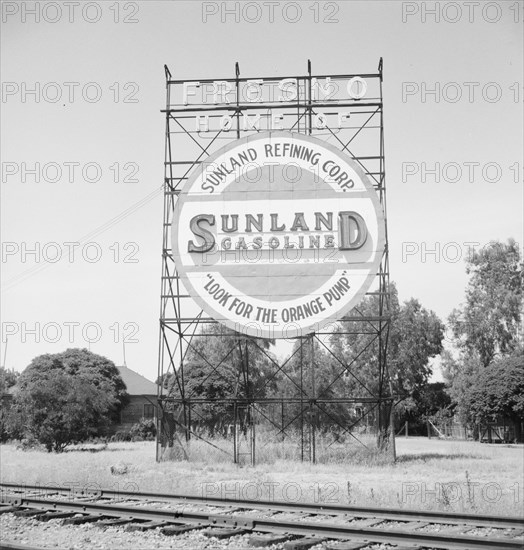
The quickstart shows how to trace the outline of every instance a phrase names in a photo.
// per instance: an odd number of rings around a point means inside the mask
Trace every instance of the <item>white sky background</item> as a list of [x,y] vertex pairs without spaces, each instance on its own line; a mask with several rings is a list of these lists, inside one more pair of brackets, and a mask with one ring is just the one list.
[[[73,23],[63,2],[61,20],[51,24],[41,16],[56,17],[48,2],[17,2],[18,12],[12,15],[14,2],[2,2],[1,75],[4,86],[1,105],[2,207],[2,241],[14,254],[2,258],[2,365],[22,371],[35,355],[62,351],[69,347],[89,347],[81,330],[96,322],[102,337],[89,348],[121,364],[124,323],[138,327],[137,342],[126,344],[127,366],[154,380],[157,368],[162,219],[162,193],[157,193],[147,204],[98,236],[88,239],[99,244],[102,258],[93,264],[83,259],[81,245],[70,263],[65,242],[75,242],[162,186],[163,177],[165,83],[163,65],[167,63],[175,79],[231,78],[237,60],[243,77],[304,75],[310,57],[314,74],[375,72],[380,56],[384,57],[384,105],[391,279],[397,283],[401,301],[414,296],[444,319],[464,298],[466,244],[514,237],[521,243],[523,231],[523,2],[510,2],[472,3],[427,2],[367,1],[318,2],[320,21],[314,22],[315,2],[301,1],[302,17],[295,23],[285,22],[281,9],[291,2],[279,2],[271,24],[267,5],[259,1],[263,16],[258,23],[236,22],[231,14],[223,23],[219,13],[202,20],[203,4],[220,8],[221,2],[155,1],[119,2],[120,18],[133,17],[137,23],[115,23],[115,1],[96,2],[102,18],[93,24],[82,18],[83,1],[75,9]],[[59,182],[35,181],[34,175],[4,174],[9,168],[35,164],[60,163],[64,172]],[[403,178],[403,162],[429,165],[459,163],[463,173],[457,182],[452,166],[437,184],[433,175],[414,174]],[[456,82],[463,93],[460,100],[452,104],[457,86],[447,86],[448,97],[416,94],[402,100],[403,82],[430,88]],[[24,85],[33,90],[36,84],[58,83],[64,97],[55,103],[21,92]],[[44,247],[50,241],[62,244],[63,260],[50,265],[41,254],[22,256],[22,248]],[[127,161],[138,164],[137,183],[114,182],[110,167],[119,162],[122,181]],[[102,168],[102,179],[94,183],[85,182],[80,169],[87,163],[96,163]],[[82,98],[82,87],[96,81],[102,90],[101,100],[91,103]],[[136,264],[121,261],[133,248],[122,250],[126,243],[137,243]],[[80,163],[74,182],[69,182],[64,163]],[[121,101],[136,87],[123,88],[126,83],[137,84],[136,104]],[[40,23],[30,13],[22,14],[23,6],[41,11]],[[65,82],[79,82],[71,102]],[[471,183],[465,163],[479,163]],[[335,5],[337,23],[321,22],[330,12]],[[471,102],[466,82],[478,82]],[[440,10],[440,22],[423,8]],[[423,256],[423,246],[441,251]],[[66,323],[77,323],[72,339]],[[403,258],[406,246],[419,251]],[[487,170],[485,178],[481,170],[488,163],[497,163]],[[457,5],[463,13],[453,24]],[[6,334],[10,333],[6,356],[4,360]],[[57,89],[47,87],[50,98]],[[93,324],[86,337],[95,335]],[[114,262],[117,247],[122,255]],[[116,88],[122,95],[114,102]]]

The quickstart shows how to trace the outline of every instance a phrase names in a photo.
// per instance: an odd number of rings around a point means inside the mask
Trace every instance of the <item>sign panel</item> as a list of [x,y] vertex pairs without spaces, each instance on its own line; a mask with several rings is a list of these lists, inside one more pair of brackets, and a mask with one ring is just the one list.
[[297,133],[274,131],[261,133],[232,142],[209,157],[193,173],[179,195],[175,208],[172,230],[172,250],[176,267],[186,289],[207,314],[236,331],[258,337],[275,338],[302,336],[324,328],[338,320],[359,302],[371,285],[379,267],[384,250],[385,236],[384,216],[375,190],[358,163],[323,141]]

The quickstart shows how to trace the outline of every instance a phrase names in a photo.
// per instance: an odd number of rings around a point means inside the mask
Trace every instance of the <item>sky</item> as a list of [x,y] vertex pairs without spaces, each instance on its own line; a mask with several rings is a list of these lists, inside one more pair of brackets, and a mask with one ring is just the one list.
[[1,365],[22,371],[37,354],[61,352],[69,347],[86,347],[116,362],[127,366],[151,379],[156,379],[159,327],[164,145],[165,63],[176,79],[230,78],[238,61],[242,77],[305,75],[309,58],[316,74],[375,73],[380,56],[384,59],[384,103],[388,225],[391,279],[396,282],[401,301],[414,297],[444,320],[463,301],[467,280],[464,261],[470,248],[513,237],[521,244],[523,231],[523,2],[402,2],[394,1],[208,2],[194,1],[2,2],[1,47],[1,219],[2,244]]

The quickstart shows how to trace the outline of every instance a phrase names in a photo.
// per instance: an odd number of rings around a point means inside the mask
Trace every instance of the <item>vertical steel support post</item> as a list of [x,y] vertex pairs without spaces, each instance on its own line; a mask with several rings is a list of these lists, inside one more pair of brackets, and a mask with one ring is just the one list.
[[310,461],[315,464],[316,461],[316,416],[317,412],[316,391],[316,378],[315,349],[314,351],[315,339],[311,334],[309,337],[311,360],[310,359],[311,381],[310,410],[310,431],[311,435],[310,442]]

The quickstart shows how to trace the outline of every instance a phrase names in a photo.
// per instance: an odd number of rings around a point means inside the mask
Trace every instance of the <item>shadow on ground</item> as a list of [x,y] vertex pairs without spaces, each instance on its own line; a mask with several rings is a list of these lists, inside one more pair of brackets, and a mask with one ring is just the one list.
[[469,453],[417,453],[415,454],[405,454],[398,456],[396,462],[399,463],[407,463],[417,461],[421,461],[426,462],[430,460],[437,459],[437,460],[442,459],[454,460],[461,459],[489,460],[490,458],[485,456]]
[[66,453],[70,453],[87,452],[91,453],[106,452],[114,452],[126,450],[123,448],[111,448],[103,446],[102,447],[92,448],[71,448],[67,449],[67,448],[62,452]]

